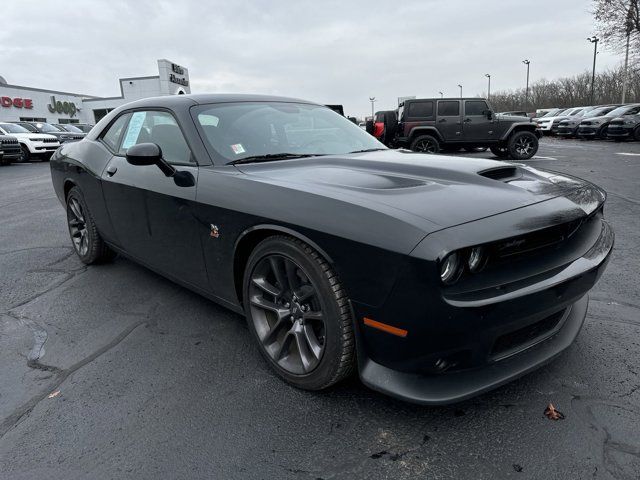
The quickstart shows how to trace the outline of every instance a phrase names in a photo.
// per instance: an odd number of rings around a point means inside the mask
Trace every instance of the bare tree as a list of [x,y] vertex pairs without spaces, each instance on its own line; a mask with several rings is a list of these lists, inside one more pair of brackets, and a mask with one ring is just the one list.
[[627,35],[629,35],[630,41],[630,50],[632,55],[640,56],[640,0],[593,0],[593,13],[596,21],[598,34],[602,39],[605,46],[617,52],[623,52],[626,47]]

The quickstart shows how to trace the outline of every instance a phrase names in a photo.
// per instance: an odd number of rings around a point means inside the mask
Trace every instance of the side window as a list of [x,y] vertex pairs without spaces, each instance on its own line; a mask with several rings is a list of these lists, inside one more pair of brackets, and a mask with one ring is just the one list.
[[122,115],[116,119],[114,123],[103,133],[101,137],[101,141],[112,151],[117,152],[121,141],[122,135],[129,119],[132,114],[128,113]]
[[141,143],[155,143],[161,148],[163,159],[169,163],[183,164],[190,163],[195,163],[190,150],[184,137],[174,117],[169,113],[161,111],[139,111],[131,114],[131,119],[126,130],[119,152],[125,154],[128,148]]
[[460,116],[460,101],[448,101],[438,101],[438,116]]
[[625,115],[634,115],[640,112],[640,107],[634,107],[625,113]]
[[433,115],[434,106],[432,101],[425,101],[423,102],[410,102],[408,109],[408,118],[425,118],[432,117]]
[[472,101],[465,101],[465,116],[481,116],[485,115],[486,111],[489,109],[485,101]]

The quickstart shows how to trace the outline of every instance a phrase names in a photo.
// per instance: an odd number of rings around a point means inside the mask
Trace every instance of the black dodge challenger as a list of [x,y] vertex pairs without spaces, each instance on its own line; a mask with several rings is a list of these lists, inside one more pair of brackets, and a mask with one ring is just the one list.
[[245,95],[185,95],[140,100],[112,111],[80,142],[62,145],[50,161],[55,192],[66,209],[71,240],[80,259],[88,264],[106,261],[119,253],[245,316],[260,351],[273,370],[293,385],[313,391],[328,387],[357,370],[363,382],[374,389],[415,403],[440,404],[462,400],[507,382],[547,362],[567,348],[577,336],[587,312],[588,292],[603,273],[613,246],[614,233],[603,217],[604,191],[578,178],[502,162],[389,150],[353,123],[323,105],[287,98]]

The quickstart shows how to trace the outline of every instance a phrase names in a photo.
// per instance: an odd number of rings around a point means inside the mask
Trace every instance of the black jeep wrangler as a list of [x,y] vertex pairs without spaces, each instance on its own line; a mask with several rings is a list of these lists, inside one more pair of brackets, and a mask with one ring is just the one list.
[[534,156],[538,149],[538,139],[540,135],[535,122],[531,119],[518,116],[495,115],[486,100],[479,98],[465,98],[461,99],[439,98],[437,99],[415,99],[405,100],[396,111],[381,111],[376,113],[374,122],[369,122],[367,130],[384,144],[392,148],[408,148],[414,151],[432,153],[457,150],[464,148],[469,151],[479,148],[489,148],[497,157],[525,160]]

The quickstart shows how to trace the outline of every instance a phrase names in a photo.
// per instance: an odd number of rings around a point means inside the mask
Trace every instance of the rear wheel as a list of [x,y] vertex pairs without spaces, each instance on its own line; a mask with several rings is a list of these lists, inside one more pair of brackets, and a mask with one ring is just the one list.
[[521,131],[513,133],[510,138],[507,145],[508,153],[511,158],[517,160],[526,160],[531,158],[537,153],[538,147],[538,139],[535,134],[529,131]]
[[260,351],[274,371],[287,381],[297,387],[310,390],[320,390],[326,388],[348,376],[353,371],[355,347],[352,320],[347,296],[337,276],[318,252],[299,240],[283,236],[274,236],[262,241],[251,254],[245,270],[243,288],[244,307],[249,327],[257,341]]
[[68,227],[73,246],[78,256],[83,263],[90,264],[112,260],[116,254],[106,245],[98,232],[96,225],[86,204],[81,190],[77,187],[73,187],[69,192],[67,196],[67,215]]
[[510,155],[509,154],[507,147],[501,146],[494,146],[490,147],[491,152],[496,156],[500,158],[506,158]]
[[416,137],[411,144],[410,148],[412,151],[426,153],[438,153],[440,150],[440,145],[437,139],[430,135],[421,135]]

